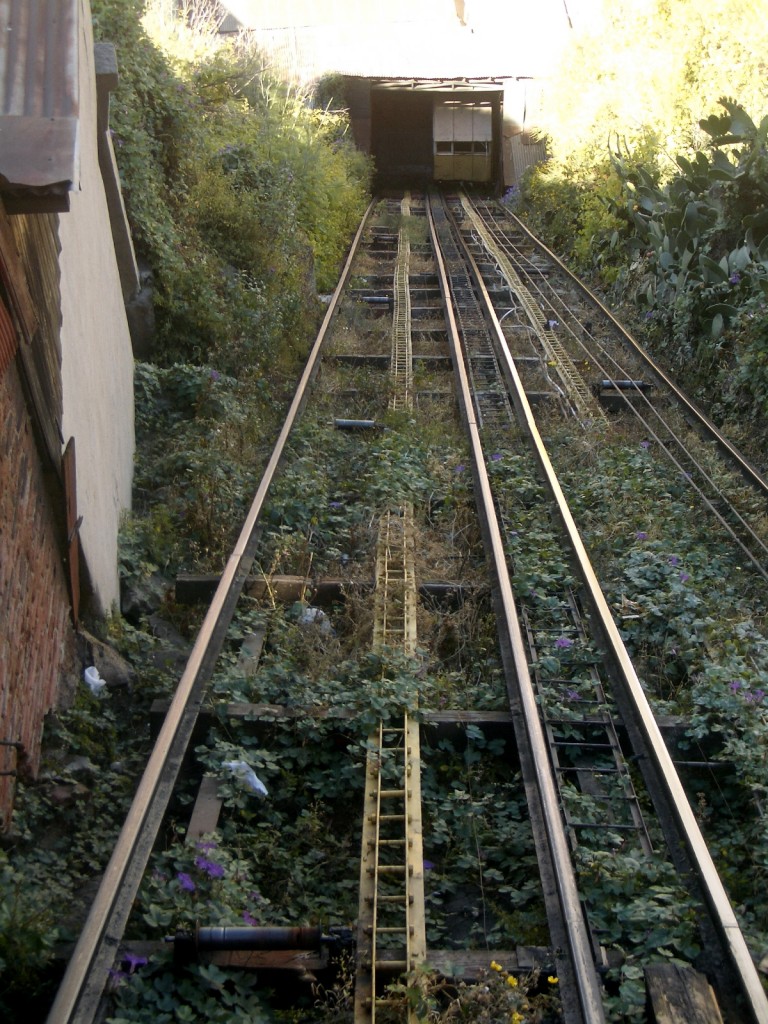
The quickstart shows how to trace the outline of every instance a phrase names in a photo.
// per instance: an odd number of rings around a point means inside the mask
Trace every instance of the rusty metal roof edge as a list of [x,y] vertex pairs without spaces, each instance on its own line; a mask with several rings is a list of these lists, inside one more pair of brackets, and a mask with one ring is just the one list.
[[52,118],[0,116],[0,191],[18,194],[22,191],[41,194],[73,189],[79,179],[79,119],[74,117]]
[[48,0],[44,3],[29,3],[25,0],[0,0],[0,122],[0,192],[17,199],[26,194],[31,197],[58,196],[79,186],[80,154],[79,98],[81,51],[81,0]]

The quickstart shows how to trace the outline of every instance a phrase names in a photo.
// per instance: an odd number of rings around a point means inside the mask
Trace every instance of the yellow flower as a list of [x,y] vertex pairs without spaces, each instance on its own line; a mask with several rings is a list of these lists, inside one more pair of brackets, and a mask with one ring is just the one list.
[[519,1012],[515,1011],[510,1018],[510,1024],[522,1024],[524,1018]]
[[495,961],[492,961],[490,965],[491,969],[498,972],[498,971],[502,971],[503,967],[499,964],[494,960]]
[[550,975],[548,978],[548,982],[553,985],[558,983],[558,978],[555,976]]
[[516,977],[509,975],[506,980],[507,985],[514,988],[518,986],[518,981]]

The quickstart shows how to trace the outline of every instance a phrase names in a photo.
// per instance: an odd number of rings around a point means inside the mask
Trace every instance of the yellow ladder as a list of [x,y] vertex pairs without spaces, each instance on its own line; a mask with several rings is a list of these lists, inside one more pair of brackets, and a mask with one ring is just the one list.
[[[382,721],[368,742],[361,856],[354,1017],[355,1024],[374,1024],[377,1008],[392,1004],[381,992],[386,981],[414,970],[426,957],[426,943],[420,774],[420,736],[418,723],[405,714],[401,723],[392,726]],[[416,655],[417,632],[416,627],[417,593],[414,566],[414,530],[412,505],[388,511],[381,517],[377,542],[373,642],[374,648],[397,648],[412,656]],[[395,276],[391,371],[393,386],[390,408],[412,408],[412,358],[410,297],[408,280],[410,247],[405,227],[400,230]],[[410,198],[407,193],[400,207],[403,218],[410,214]],[[413,1011],[406,1011],[408,1024],[417,1024]]]

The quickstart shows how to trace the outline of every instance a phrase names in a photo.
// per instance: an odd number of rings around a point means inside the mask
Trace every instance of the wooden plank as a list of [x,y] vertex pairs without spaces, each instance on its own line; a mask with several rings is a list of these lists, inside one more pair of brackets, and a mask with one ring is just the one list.
[[301,974],[309,971],[320,970],[327,967],[327,957],[323,952],[303,950],[228,950],[212,953],[203,953],[200,957],[200,961],[211,963],[221,967],[233,967],[252,970],[272,970],[297,972]]
[[219,780],[211,776],[206,776],[202,779],[187,831],[186,842],[191,843],[197,841],[204,835],[214,832],[217,828],[223,802],[218,793]]
[[266,634],[265,627],[260,627],[245,637],[241,645],[238,661],[238,669],[248,675],[253,675],[257,671],[261,655]]
[[339,364],[354,366],[366,366],[384,369],[389,369],[391,358],[390,354],[339,353],[329,356],[333,361]]
[[650,1017],[656,1024],[722,1024],[722,1018],[712,989],[704,975],[691,968],[673,964],[658,964],[647,967],[645,971]]
[[77,513],[77,491],[75,438],[71,437],[62,456],[62,470],[66,516],[67,546],[66,565],[72,611],[73,623],[76,630],[79,626],[80,586],[80,543],[79,534],[80,520]]
[[481,976],[481,972],[489,972],[491,962],[494,961],[502,965],[504,969],[511,974],[530,972],[535,968],[551,967],[553,957],[552,951],[545,947],[519,947],[512,950],[438,950],[428,949],[426,961],[429,966],[444,977],[475,981]]
[[[244,591],[250,596],[258,599],[269,597],[282,601],[294,601],[302,599],[307,591],[311,589],[311,584],[307,577],[294,575],[276,575],[268,578],[252,576],[246,580]],[[210,601],[218,586],[221,577],[217,574],[181,574],[176,578],[175,591],[176,602],[183,604],[206,603]]]
[[15,325],[8,309],[0,294],[0,375],[2,375],[14,358],[18,347],[18,338]]
[[[18,364],[28,390],[35,418],[48,455],[57,475],[61,473],[63,398],[61,372],[60,321],[61,307],[58,226],[58,219],[55,215],[15,216],[6,223],[15,246],[16,260],[11,300],[22,334],[18,352]],[[1,263],[8,272],[11,266],[10,243],[3,232]],[[32,305],[32,312],[25,308],[30,301]]]
[[[200,953],[200,962],[211,963],[221,967],[235,967],[245,969],[273,970],[300,973],[307,971],[321,970],[328,966],[328,958],[325,950],[248,950],[242,951],[227,950],[215,952]],[[168,942],[154,941],[129,940],[120,944],[117,962],[128,954],[149,959],[153,957],[162,958],[168,954],[169,946]],[[67,960],[71,957],[74,943],[61,943],[54,948],[54,956],[58,959]]]
[[[306,598],[312,603],[321,605],[343,600],[347,591],[371,589],[372,581],[346,579],[331,577],[317,579],[293,575],[275,575],[268,578],[253,576],[246,581],[245,590],[249,596],[257,598],[272,597],[281,601],[294,601]],[[177,602],[183,604],[203,603],[211,599],[221,577],[217,574],[179,574],[176,579],[175,596]],[[437,580],[424,582],[419,585],[418,592],[420,599],[461,604],[475,588],[454,581]]]
[[2,199],[0,197],[0,279],[4,286],[24,339],[27,343],[31,342],[37,330],[38,324],[34,301],[28,287],[26,274],[20,252]]

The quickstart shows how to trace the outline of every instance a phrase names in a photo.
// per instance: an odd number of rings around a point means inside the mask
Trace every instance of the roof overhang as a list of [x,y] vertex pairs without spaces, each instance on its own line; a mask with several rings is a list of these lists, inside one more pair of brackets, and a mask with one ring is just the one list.
[[436,93],[452,93],[460,91],[477,91],[498,92],[503,89],[504,78],[469,79],[465,78],[457,79],[442,78],[436,79],[395,78],[391,79],[371,80],[371,90],[395,90],[426,91]]
[[63,212],[69,209],[69,192],[77,186],[79,176],[79,0],[47,0],[43,3],[30,3],[26,0],[0,0],[0,193],[8,212],[23,213]]

